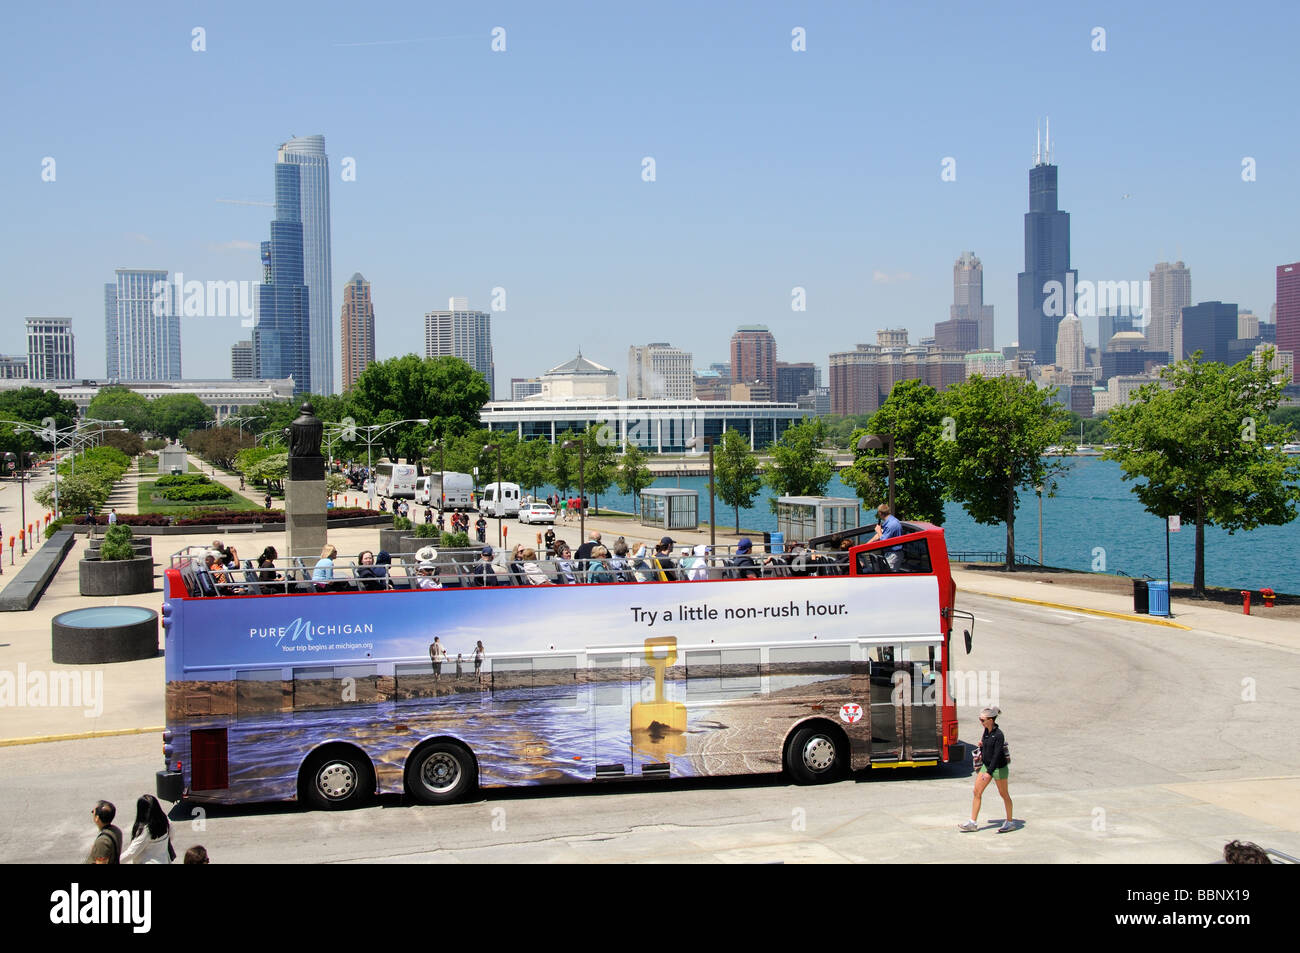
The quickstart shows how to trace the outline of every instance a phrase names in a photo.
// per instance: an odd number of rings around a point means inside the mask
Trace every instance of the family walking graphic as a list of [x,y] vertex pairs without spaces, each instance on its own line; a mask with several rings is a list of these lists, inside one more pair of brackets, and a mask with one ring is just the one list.
[[[449,654],[438,636],[429,647],[429,654],[435,681],[441,681],[443,665],[449,661]],[[476,682],[482,684],[482,666],[485,655],[484,643],[480,639],[476,644],[472,657],[474,669],[473,674]],[[458,681],[463,676],[464,658],[462,653],[457,653],[455,660],[455,677]]]

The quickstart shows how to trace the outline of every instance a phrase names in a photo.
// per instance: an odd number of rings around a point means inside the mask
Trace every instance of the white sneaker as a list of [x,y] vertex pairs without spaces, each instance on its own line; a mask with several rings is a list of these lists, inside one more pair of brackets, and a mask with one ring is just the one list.
[[978,822],[969,820],[962,823],[958,826],[959,831],[966,832],[976,832],[979,828]]
[[1014,830],[1014,824],[1010,821],[1005,821],[998,829],[998,833],[1006,833]]

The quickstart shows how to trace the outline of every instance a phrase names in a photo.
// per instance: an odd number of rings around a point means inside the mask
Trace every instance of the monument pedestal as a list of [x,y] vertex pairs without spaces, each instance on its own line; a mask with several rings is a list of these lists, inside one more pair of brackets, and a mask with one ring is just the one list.
[[326,510],[327,497],[323,458],[291,459],[289,476],[285,483],[285,518],[287,555],[315,559],[319,558],[322,548],[327,544]]

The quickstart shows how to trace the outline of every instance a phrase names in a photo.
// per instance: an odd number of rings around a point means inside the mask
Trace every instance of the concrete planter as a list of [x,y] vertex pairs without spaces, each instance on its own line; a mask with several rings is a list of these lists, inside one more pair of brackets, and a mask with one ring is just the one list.
[[152,658],[158,654],[158,613],[143,608],[120,606],[101,606],[62,613],[53,619],[51,637],[52,659],[56,664],[101,664]]
[[[152,537],[137,537],[133,536],[131,541],[136,557],[152,556]],[[96,537],[88,543],[87,555],[93,555],[97,560],[103,540],[102,537]]]
[[380,529],[378,551],[388,551],[390,554],[402,552],[401,545],[401,541],[403,537],[409,534],[410,530],[397,530],[390,527]]
[[441,549],[441,541],[440,536],[436,537],[422,538],[411,535],[407,535],[402,537],[401,543],[402,547],[399,551],[403,553],[414,553],[427,546],[431,546],[436,550]]
[[151,556],[138,556],[130,560],[103,561],[97,558],[83,558],[79,563],[79,591],[82,596],[102,596],[136,594],[152,592],[154,588],[154,564]]

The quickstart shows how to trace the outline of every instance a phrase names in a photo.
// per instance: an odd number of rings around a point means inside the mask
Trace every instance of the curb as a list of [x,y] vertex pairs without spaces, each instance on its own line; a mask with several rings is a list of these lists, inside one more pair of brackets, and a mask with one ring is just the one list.
[[1122,620],[1192,631],[1194,627],[1167,620],[1138,615],[1050,602],[1045,601],[968,589],[960,590],[971,594],[1068,611],[1120,619]]
[[163,726],[107,730],[7,739],[0,739],[0,747],[24,745],[95,738],[154,733],[160,733],[165,730]]

